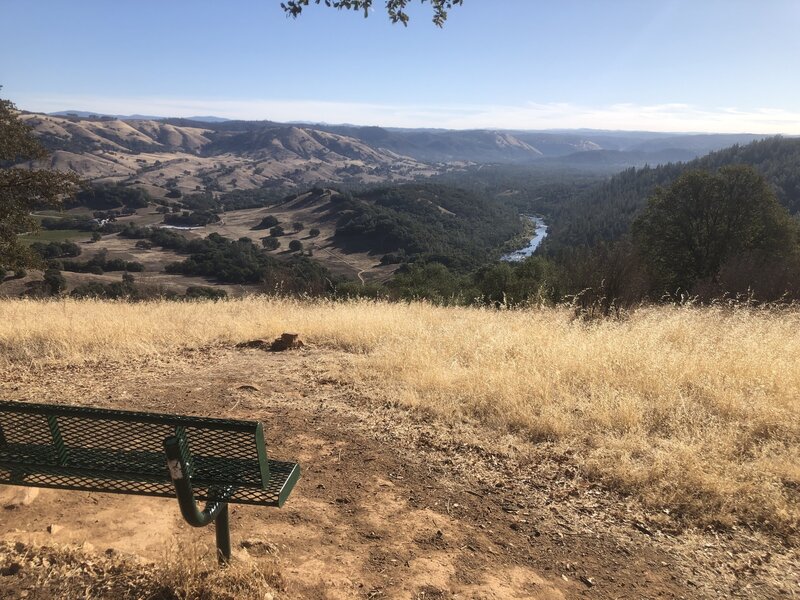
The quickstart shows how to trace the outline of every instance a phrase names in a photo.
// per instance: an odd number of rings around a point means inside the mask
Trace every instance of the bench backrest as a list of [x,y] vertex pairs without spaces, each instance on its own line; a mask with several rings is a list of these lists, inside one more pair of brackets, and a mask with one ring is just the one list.
[[56,487],[105,491],[119,491],[120,482],[130,482],[130,493],[171,493],[170,479],[166,464],[163,444],[166,437],[177,436],[193,484],[203,488],[223,487],[268,489],[270,476],[262,425],[255,421],[202,418],[96,408],[0,401],[0,472],[0,482],[13,483],[29,477],[72,478],[76,481],[93,480],[92,485],[69,485],[68,480]]

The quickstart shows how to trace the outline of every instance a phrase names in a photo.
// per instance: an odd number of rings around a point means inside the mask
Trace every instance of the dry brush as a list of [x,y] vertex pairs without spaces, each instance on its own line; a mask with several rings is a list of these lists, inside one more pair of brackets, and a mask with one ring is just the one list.
[[65,300],[48,302],[11,300],[0,302],[0,370],[69,363],[128,362],[143,358],[168,360],[182,349],[231,345],[255,338],[271,339],[285,330],[299,331],[306,342],[341,352],[341,379],[381,390],[382,395],[445,419],[470,419],[572,452],[585,474],[687,524],[749,525],[796,539],[800,517],[800,316],[800,311],[725,307],[658,307],[638,309],[623,320],[583,322],[564,309],[552,308],[500,311],[472,308],[448,308],[419,303],[301,301],[261,297],[222,302],[173,303],[169,302],[125,303]]

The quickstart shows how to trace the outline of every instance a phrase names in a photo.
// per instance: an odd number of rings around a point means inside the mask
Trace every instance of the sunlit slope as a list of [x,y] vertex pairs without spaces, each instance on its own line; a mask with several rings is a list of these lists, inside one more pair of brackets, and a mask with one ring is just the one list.
[[256,338],[270,339],[284,331],[298,331],[307,343],[327,348],[341,358],[338,378],[377,392],[376,397],[408,405],[446,420],[473,419],[573,453],[576,463],[591,477],[687,523],[745,524],[791,536],[800,520],[800,362],[800,312],[721,308],[641,308],[624,321],[581,322],[565,309],[505,311],[367,302],[338,303],[249,298],[222,303],[114,303],[94,301],[3,301],[0,305],[0,369],[45,368],[52,364],[170,359],[180,349],[227,345]]
[[123,182],[129,184],[181,189],[184,193],[207,188],[229,191],[235,189],[253,189],[312,184],[320,181],[374,183],[389,180],[410,180],[419,175],[432,174],[438,170],[417,160],[386,149],[371,146],[358,139],[306,127],[265,123],[242,123],[238,128],[231,124],[217,127],[184,121],[125,120],[105,118],[82,119],[27,113],[20,116],[52,154],[50,158],[26,164],[33,167],[46,167],[75,172],[86,180]]

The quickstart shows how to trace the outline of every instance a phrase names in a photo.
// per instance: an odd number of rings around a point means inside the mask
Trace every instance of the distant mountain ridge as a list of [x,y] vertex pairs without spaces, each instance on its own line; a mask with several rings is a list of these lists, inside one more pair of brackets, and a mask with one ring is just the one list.
[[684,161],[736,143],[746,143],[763,136],[714,134],[682,135],[646,132],[469,130],[406,129],[344,125],[309,125],[259,121],[224,120],[218,117],[168,118],[133,115],[123,118],[80,111],[60,111],[68,116],[23,113],[20,118],[28,122],[52,154],[47,166],[76,172],[89,180],[112,181],[188,191],[204,189],[224,191],[268,187],[286,187],[322,183],[349,183],[366,184],[409,180],[463,167],[467,164],[539,164],[610,173],[629,167]]
[[[136,114],[128,115],[99,113],[88,111],[67,110],[47,113],[48,116],[75,117],[83,119],[90,118],[95,118],[127,120],[166,120],[171,119],[168,117]],[[193,116],[184,118],[188,121],[211,123],[218,123],[228,121],[231,119],[214,116]]]
[[271,127],[296,127],[307,130],[324,131],[352,138],[424,161],[442,162],[459,161],[488,162],[515,162],[569,155],[587,151],[602,150],[636,153],[657,153],[669,150],[696,157],[736,144],[746,144],[769,136],[762,134],[693,134],[635,131],[631,132],[581,129],[540,131],[487,129],[458,130],[345,125],[309,122],[282,123],[270,121],[244,121],[211,116],[198,116],[181,118],[141,115],[113,115],[92,113],[87,111],[60,111],[49,115],[84,119],[153,120],[179,125],[203,123],[215,131],[235,131],[249,133]]

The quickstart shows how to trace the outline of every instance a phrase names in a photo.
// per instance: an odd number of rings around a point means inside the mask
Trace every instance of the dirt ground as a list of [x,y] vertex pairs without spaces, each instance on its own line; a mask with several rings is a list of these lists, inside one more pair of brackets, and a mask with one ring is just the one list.
[[[797,552],[751,531],[673,531],[661,516],[645,513],[638,505],[587,482],[573,465],[569,452],[488,430],[475,423],[444,423],[420,412],[400,407],[378,389],[363,389],[347,381],[347,355],[309,347],[284,353],[232,349],[201,350],[134,365],[106,364],[39,371],[20,369],[4,374],[0,386],[2,398],[262,420],[272,457],[300,461],[304,475],[281,510],[246,506],[232,507],[231,528],[236,560],[275,561],[285,582],[283,597],[317,599],[382,598],[452,598],[475,599],[797,597],[800,593],[800,563]],[[38,544],[72,544],[100,553],[109,550],[154,561],[193,543],[213,548],[212,528],[192,529],[182,521],[176,502],[163,499],[0,486],[0,540]]]

